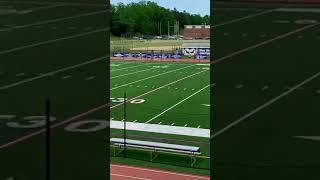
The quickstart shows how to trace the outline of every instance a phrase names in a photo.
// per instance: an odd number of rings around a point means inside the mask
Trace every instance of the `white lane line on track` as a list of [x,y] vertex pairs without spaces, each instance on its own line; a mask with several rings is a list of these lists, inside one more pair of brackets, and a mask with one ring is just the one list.
[[93,31],[82,33],[77,34],[69,36],[63,37],[64,38],[59,38],[51,40],[44,41],[27,45],[22,46],[6,50],[0,51],[0,55],[3,54],[5,54],[13,52],[20,50],[21,50],[34,47],[39,46],[45,45],[57,42],[65,40],[70,39],[76,38],[88,35],[101,32],[104,32],[108,30],[108,28],[104,28],[102,29],[98,29]]
[[30,78],[20,81],[3,86],[0,87],[0,90],[4,90],[7,89],[20,85],[30,82],[47,77],[53,76],[54,75],[58,73],[59,73],[73,69],[84,66],[88,64],[94,63],[105,59],[108,58],[105,56],[103,57],[101,57],[89,60],[79,64],[70,66],[68,67],[46,73]]
[[99,14],[105,13],[108,11],[104,10],[101,10],[103,11],[98,11],[87,13],[80,14],[66,17],[53,19],[49,20],[41,21],[33,23],[22,25],[15,26],[11,28],[12,30],[26,28],[38,25],[40,25],[56,22],[72,19],[88,16]]
[[150,69],[140,70],[142,71],[137,71],[130,73],[120,75],[112,77],[109,79],[113,79],[125,76],[139,73],[147,71],[154,69],[156,68],[148,68]]
[[115,176],[122,177],[127,179],[131,179],[146,180],[153,180],[151,179],[145,178],[133,176],[124,175],[112,173],[110,173],[111,176]]
[[168,74],[172,72],[174,72],[184,69],[195,66],[196,65],[190,65],[188,66],[187,66],[173,70],[158,74],[138,80],[125,84],[109,89],[111,90],[109,91],[113,90],[123,87],[139,82],[150,79],[156,77],[163,75]]
[[[96,107],[89,110],[76,115],[61,121],[57,123],[52,125],[50,128],[52,129],[69,123],[89,115],[103,109],[109,108],[108,107],[111,105],[108,103]],[[14,145],[20,142],[22,142],[42,133],[45,132],[45,129],[43,128],[39,130],[23,136],[4,144],[0,145],[0,150]],[[191,77],[195,76],[204,72],[208,71],[209,70],[204,70],[199,72],[198,72],[184,77],[166,84],[161,86],[161,87],[156,88],[128,100],[129,101],[134,100],[140,98],[144,96],[152,93],[164,88],[168,86],[184,80]],[[122,104],[124,103],[120,103],[118,104],[110,107],[110,109],[123,105]]]
[[271,105],[281,99],[285,97],[299,88],[308,83],[314,79],[320,76],[320,72],[317,73],[301,82],[290,89],[277,96],[270,100],[253,110],[243,116],[242,116],[226,126],[213,134],[210,138],[214,138],[218,136],[235,126],[244,121],[248,118],[254,115],[262,110],[267,107]]
[[209,180],[210,178],[211,177],[200,176],[188,174],[184,174],[168,171],[157,170],[153,169],[149,169],[137,167],[134,167],[123,165],[110,164],[110,166],[117,167],[127,168],[130,169],[141,170],[153,172],[156,172],[160,174],[166,174],[179,175],[181,176],[194,178],[198,180],[202,179]]
[[199,93],[205,89],[211,86],[209,85],[211,84],[207,85],[194,93],[185,98],[172,106],[163,111],[157,115],[153,117],[144,123],[148,123],[152,121],[160,116],[164,114],[170,110],[174,108],[182,103],[187,100]]

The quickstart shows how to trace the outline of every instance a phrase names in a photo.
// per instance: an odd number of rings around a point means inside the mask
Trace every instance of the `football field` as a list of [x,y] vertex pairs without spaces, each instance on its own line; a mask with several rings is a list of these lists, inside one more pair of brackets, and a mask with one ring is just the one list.
[[106,165],[103,161],[106,157],[107,148],[106,141],[107,127],[106,114],[108,110],[106,105],[108,84],[106,75],[108,70],[106,63],[107,57],[108,31],[106,17],[108,13],[104,4],[76,3],[68,3],[24,1],[0,1],[0,100],[0,173],[0,179],[20,179],[41,180],[45,179],[45,142],[44,129],[45,101],[48,97],[51,102],[52,137],[51,152],[52,160],[51,164],[53,179],[103,179]]
[[[149,167],[160,167],[166,169],[169,164],[169,170],[183,171],[193,173],[198,173],[208,175],[210,168],[209,162],[210,150],[209,146],[210,126],[210,88],[215,85],[210,86],[210,64],[206,63],[156,62],[149,61],[145,62],[129,61],[111,60],[110,76],[111,128],[111,137],[123,137],[123,126],[114,126],[114,124],[123,124],[124,112],[123,108],[124,98],[124,92],[127,96],[127,123],[131,123],[132,127],[127,128],[127,138],[184,145],[197,145],[201,147],[202,154],[198,158],[194,166],[195,169],[189,167],[190,161],[188,156],[182,156],[163,154],[155,159],[152,163],[148,163],[148,153],[144,153],[140,151],[129,151],[129,159],[122,159],[122,155],[114,157],[112,152],[112,162],[124,162],[127,164],[135,164],[134,160],[140,160],[140,166],[147,163]],[[144,124],[150,124],[149,128],[138,128]]]
[[214,72],[211,77],[216,85],[213,92],[213,102],[214,110],[212,127],[214,131],[212,135],[213,143],[213,167],[214,172],[211,176],[227,180],[232,179],[317,179],[320,166],[318,153],[320,146],[319,140],[320,70],[320,56],[319,52],[320,38],[320,8],[315,6],[305,7],[301,5],[292,6],[274,5],[257,5],[217,4],[214,10],[215,28],[215,56],[213,64]]

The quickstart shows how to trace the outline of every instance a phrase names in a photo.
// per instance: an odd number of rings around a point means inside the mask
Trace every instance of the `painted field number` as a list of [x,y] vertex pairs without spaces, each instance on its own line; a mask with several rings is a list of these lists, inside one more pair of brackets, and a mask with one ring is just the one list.
[[[114,103],[123,103],[125,100],[125,98],[110,98],[111,102]],[[140,104],[146,101],[143,99],[132,99],[134,100],[130,100],[129,103],[134,104]],[[128,100],[127,98],[126,100]]]

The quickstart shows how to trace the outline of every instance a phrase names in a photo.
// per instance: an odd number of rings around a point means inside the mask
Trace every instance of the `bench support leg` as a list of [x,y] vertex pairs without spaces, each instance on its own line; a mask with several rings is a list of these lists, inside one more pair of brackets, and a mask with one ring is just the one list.
[[193,167],[193,166],[196,162],[196,155],[194,154],[190,156],[191,158],[191,167]]

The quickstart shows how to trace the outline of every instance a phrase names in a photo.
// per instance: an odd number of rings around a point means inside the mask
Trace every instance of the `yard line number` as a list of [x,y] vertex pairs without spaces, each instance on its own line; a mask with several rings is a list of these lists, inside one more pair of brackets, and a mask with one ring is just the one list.
[[[113,103],[122,103],[126,100],[127,100],[129,99],[121,98],[110,98],[110,101]],[[134,99],[126,102],[129,102],[127,103],[136,104],[140,104],[145,102],[145,100],[143,99]]]

